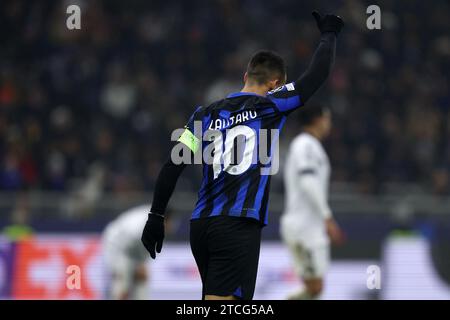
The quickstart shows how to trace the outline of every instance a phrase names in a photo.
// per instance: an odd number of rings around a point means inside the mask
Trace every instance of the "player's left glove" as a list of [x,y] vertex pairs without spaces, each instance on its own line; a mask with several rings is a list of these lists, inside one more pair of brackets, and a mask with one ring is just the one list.
[[141,240],[143,244],[154,260],[156,257],[155,248],[156,252],[160,253],[162,248],[164,237],[164,217],[165,216],[153,213],[149,213],[147,222],[144,228]]
[[321,33],[330,32],[334,32],[337,36],[343,27],[344,26],[344,22],[341,17],[336,15],[330,14],[322,15],[317,11],[313,11],[312,14],[316,21],[318,27]]

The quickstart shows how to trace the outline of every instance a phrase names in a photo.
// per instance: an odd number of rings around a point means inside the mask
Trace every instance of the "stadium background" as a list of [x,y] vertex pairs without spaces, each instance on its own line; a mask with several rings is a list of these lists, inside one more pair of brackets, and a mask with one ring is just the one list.
[[[339,39],[336,65],[328,82],[315,97],[332,107],[334,120],[333,132],[325,144],[333,166],[331,201],[335,214],[348,236],[347,244],[333,251],[334,263],[331,269],[325,297],[366,299],[425,298],[450,298],[450,163],[449,88],[450,40],[449,3],[445,1],[266,1],[159,1],[33,1],[7,0],[0,3],[0,201],[0,226],[4,236],[0,242],[0,298],[100,298],[103,284],[98,238],[106,223],[126,208],[149,202],[157,173],[168,152],[168,140],[173,129],[182,127],[196,105],[208,103],[240,88],[244,68],[250,54],[260,48],[275,49],[287,59],[289,75],[294,78],[304,70],[318,40],[318,32],[309,13],[316,8],[340,14],[346,19],[346,27]],[[161,261],[148,265],[152,273],[152,294],[154,298],[195,298],[200,285],[187,246],[188,221],[200,180],[198,169],[193,168],[183,174],[171,203],[172,218],[171,229]],[[260,275],[255,298],[281,298],[296,284],[286,251],[279,241],[277,220],[283,205],[282,174],[273,178],[271,201],[271,225],[265,229]],[[86,265],[85,290],[70,293],[64,286],[66,263]],[[366,29],[366,7],[371,4],[380,5],[382,13],[382,30]],[[81,5],[81,30],[66,29],[66,7],[71,4]],[[368,290],[366,268],[373,264],[381,266],[382,290]],[[289,142],[299,129],[292,118],[281,137],[281,160]],[[35,236],[30,240],[15,240],[30,227]]]

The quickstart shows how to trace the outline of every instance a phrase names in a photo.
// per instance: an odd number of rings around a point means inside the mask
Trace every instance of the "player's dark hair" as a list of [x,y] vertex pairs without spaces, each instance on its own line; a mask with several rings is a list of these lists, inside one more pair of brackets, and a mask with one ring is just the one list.
[[282,57],[271,51],[263,50],[255,53],[250,60],[247,67],[247,73],[249,78],[254,81],[258,84],[263,84],[275,78],[277,78],[283,81],[285,77],[286,73],[286,69],[284,61]]
[[314,120],[322,116],[327,112],[331,110],[328,108],[321,104],[317,104],[313,103],[299,109],[298,115],[297,115],[299,123],[302,126],[306,126],[312,124]]

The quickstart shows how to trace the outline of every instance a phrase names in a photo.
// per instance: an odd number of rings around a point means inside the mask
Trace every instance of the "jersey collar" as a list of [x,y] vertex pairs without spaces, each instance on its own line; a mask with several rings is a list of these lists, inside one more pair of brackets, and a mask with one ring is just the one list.
[[259,95],[255,93],[249,92],[234,92],[236,93],[232,93],[227,96],[227,98],[232,98],[242,96],[252,96],[265,97],[260,95]]

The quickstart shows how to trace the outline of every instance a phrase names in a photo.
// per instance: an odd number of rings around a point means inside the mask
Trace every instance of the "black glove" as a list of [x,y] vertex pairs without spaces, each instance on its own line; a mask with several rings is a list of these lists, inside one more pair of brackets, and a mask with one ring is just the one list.
[[334,32],[337,36],[343,27],[344,23],[341,17],[336,15],[328,14],[327,13],[324,17],[317,11],[313,11],[312,14],[314,17],[317,23],[317,25],[319,29],[322,34],[328,32]]
[[152,213],[150,213],[142,234],[141,240],[147,250],[150,254],[150,255],[154,260],[156,257],[155,249],[156,247],[156,252],[160,253],[162,248],[164,236],[164,216]]

